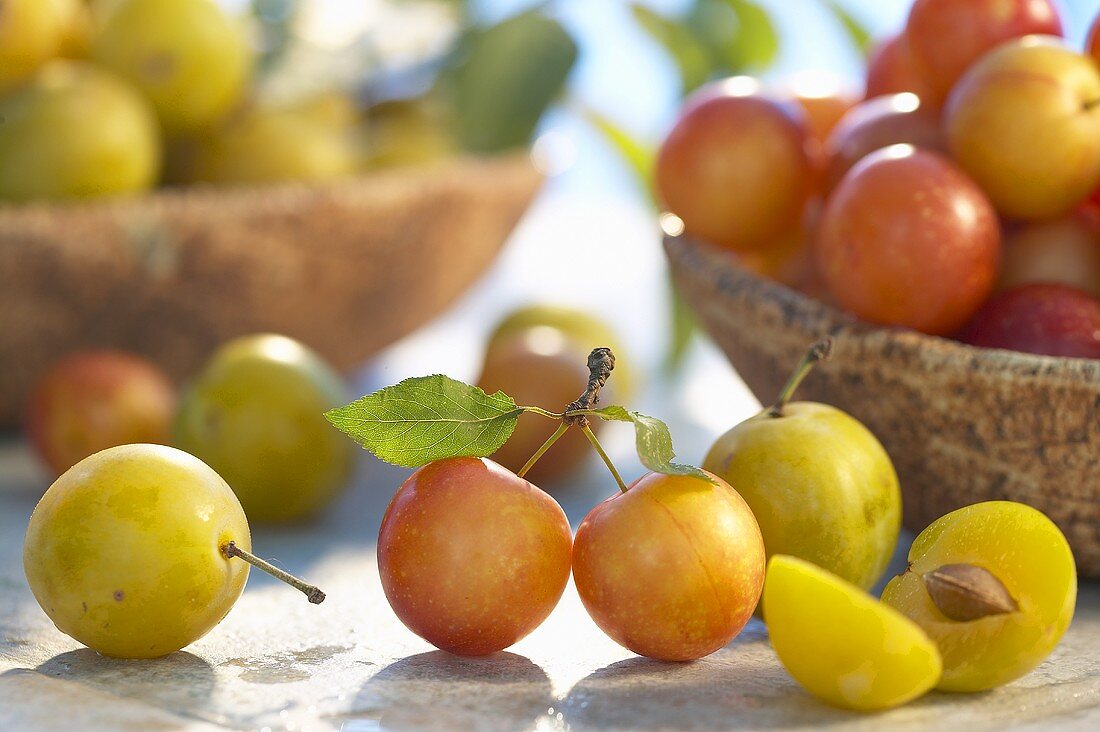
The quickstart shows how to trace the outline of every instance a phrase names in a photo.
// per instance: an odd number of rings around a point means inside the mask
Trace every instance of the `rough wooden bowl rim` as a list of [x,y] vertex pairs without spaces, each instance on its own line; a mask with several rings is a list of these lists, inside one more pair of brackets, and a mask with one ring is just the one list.
[[735,276],[742,289],[753,299],[774,301],[805,330],[820,330],[819,335],[831,335],[864,340],[889,340],[904,348],[920,350],[930,369],[945,365],[957,366],[961,360],[970,361],[986,375],[1000,374],[1018,378],[1063,378],[1094,383],[1100,390],[1100,360],[1094,359],[1041,355],[1008,350],[974,346],[948,338],[930,335],[908,328],[883,326],[860,320],[853,315],[785,285],[752,272],[741,265],[731,253],[716,245],[686,235],[674,236],[665,235],[664,246],[668,257],[694,269],[707,269],[709,265],[704,259],[704,255],[724,257],[729,265],[726,271],[714,273],[718,288],[726,289],[723,278]]
[[297,180],[247,184],[226,184],[198,183],[187,185],[158,186],[141,192],[96,198],[61,200],[37,200],[18,202],[0,200],[0,226],[21,224],[27,220],[46,216],[61,217],[98,212],[130,211],[136,209],[163,211],[178,210],[196,206],[205,207],[216,201],[219,210],[247,207],[250,211],[275,210],[294,202],[335,195],[342,191],[368,188],[433,183],[433,172],[449,175],[468,166],[497,166],[534,169],[526,150],[487,156],[455,155],[436,161],[363,171],[348,176],[322,181]]

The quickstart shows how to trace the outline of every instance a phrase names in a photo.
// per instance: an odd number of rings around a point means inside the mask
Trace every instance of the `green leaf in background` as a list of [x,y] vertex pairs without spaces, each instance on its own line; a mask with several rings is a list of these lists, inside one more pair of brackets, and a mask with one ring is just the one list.
[[856,49],[864,56],[868,55],[873,45],[873,41],[870,31],[838,2],[834,0],[822,0],[826,8],[830,10],[842,26]]
[[631,5],[633,15],[642,28],[671,55],[679,72],[684,93],[691,91],[709,79],[713,69],[713,63],[707,48],[694,34],[690,28],[679,20],[663,16],[640,4],[635,3]]
[[671,462],[675,455],[669,428],[659,419],[628,410],[620,406],[613,405],[594,410],[590,413],[605,419],[633,423],[635,427],[636,449],[640,460],[647,469],[655,472],[670,475],[689,475],[702,478],[709,481],[710,477],[703,471],[696,467]]
[[747,71],[758,71],[769,67],[778,55],[779,45],[778,33],[767,11],[758,4],[749,0],[723,0],[733,11],[737,17],[738,27],[727,53],[730,70],[736,73]]
[[484,457],[494,453],[511,436],[522,410],[511,397],[501,392],[489,395],[481,389],[441,375],[432,375],[407,379],[363,397],[345,406],[331,410],[324,415],[334,425],[381,459],[402,467],[416,467],[438,459],[456,456]]
[[730,72],[736,73],[740,61],[734,50],[736,36],[739,30],[738,17],[726,0],[695,0],[681,21],[704,44],[710,57],[711,68],[710,77]]
[[590,107],[580,108],[580,113],[604,138],[627,164],[632,172],[644,189],[651,203],[656,204],[656,193],[654,185],[654,170],[656,155],[656,150],[633,137],[613,121]]
[[537,11],[526,11],[491,27],[471,29],[459,46],[460,61],[457,67],[441,77],[441,82],[452,95],[455,107],[456,136],[464,149],[479,153],[491,153],[527,145],[542,115],[562,90],[577,56],[577,46],[559,23]]

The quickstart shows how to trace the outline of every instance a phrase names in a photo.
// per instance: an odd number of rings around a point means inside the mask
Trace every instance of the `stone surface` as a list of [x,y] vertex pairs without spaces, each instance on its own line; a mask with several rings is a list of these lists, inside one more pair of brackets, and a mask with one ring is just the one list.
[[[832,726],[842,729],[923,729],[938,725],[972,729],[1036,728],[1095,729],[1100,725],[1100,585],[1083,585],[1076,620],[1055,655],[1026,678],[994,692],[976,695],[932,694],[914,704],[883,714],[860,716],[828,708],[807,695],[787,676],[769,647],[763,626],[755,620],[732,645],[694,664],[665,664],[635,657],[606,638],[587,617],[572,586],[546,624],[509,651],[487,659],[463,659],[436,651],[403,628],[387,606],[377,576],[373,542],[383,509],[404,471],[367,460],[354,487],[318,524],[306,528],[254,531],[255,551],[323,586],[330,598],[320,606],[309,605],[300,594],[253,571],[245,596],[220,626],[184,651],[156,661],[119,661],[101,657],[56,631],[29,594],[21,570],[21,543],[27,518],[46,481],[19,443],[9,442],[0,447],[0,729],[70,730],[76,718],[83,730],[263,729],[282,730],[589,730],[790,729]],[[556,493],[574,522],[610,488],[600,465],[591,465],[579,484]]]

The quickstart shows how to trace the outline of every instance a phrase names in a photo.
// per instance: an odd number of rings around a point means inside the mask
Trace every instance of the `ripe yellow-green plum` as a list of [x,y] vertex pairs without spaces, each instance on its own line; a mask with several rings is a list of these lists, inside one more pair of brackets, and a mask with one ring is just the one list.
[[243,28],[212,0],[118,0],[103,11],[92,41],[92,57],[131,81],[151,100],[166,131],[173,135],[193,133],[208,127],[226,115],[240,100],[251,75],[252,53]]
[[1100,184],[1100,72],[1092,58],[1081,55],[1056,38],[1032,36],[1003,44],[981,58],[954,86],[944,110],[944,124],[949,147],[958,164],[974,178],[1004,217],[1040,221],[1065,214],[1084,199]]
[[382,521],[377,546],[379,571],[384,591],[397,617],[413,632],[444,651],[467,656],[484,656],[505,649],[530,633],[550,614],[564,591],[570,572],[571,535],[567,518],[555,500],[534,485],[488,459],[457,457],[434,461],[416,470],[401,486],[391,501]]
[[71,354],[54,365],[40,380],[30,396],[26,417],[26,433],[45,464],[58,475],[85,457],[107,448],[130,443],[169,443],[176,406],[176,392],[166,374],[154,364],[136,355],[113,350],[91,350]]
[[597,625],[615,641],[638,654],[665,661],[686,661],[701,658],[729,643],[748,622],[760,598],[765,566],[764,547],[756,520],[742,497],[721,478],[648,473],[592,509],[577,529],[573,552],[573,577],[582,602]]
[[443,105],[431,97],[411,100],[385,102],[371,107],[368,113],[369,127],[369,150],[367,164],[373,168],[384,168],[432,162],[457,153],[458,145],[450,132]]
[[791,555],[813,563],[866,590],[872,587],[886,569],[897,542],[901,517],[901,498],[897,474],[883,446],[863,424],[840,409],[822,403],[787,401],[815,361],[827,355],[828,340],[815,345],[801,362],[774,405],[731,429],[716,440],[703,462],[703,468],[723,478],[739,492],[756,517],[768,556]]
[[92,455],[69,469],[48,489],[31,516],[24,545],[24,570],[33,595],[60,631],[105,655],[123,658],[153,658],[177,651],[206,634],[225,616],[244,589],[249,565],[226,555],[222,549],[231,541],[248,551],[251,539],[245,515],[231,489],[213,470],[191,455],[167,446],[138,444],[114,447]]
[[0,4],[0,95],[5,94],[26,81],[46,62],[61,54],[72,22],[71,9],[66,6],[66,0],[6,0]]
[[231,341],[216,351],[186,392],[176,421],[175,444],[207,462],[231,485],[252,521],[288,521],[309,517],[328,504],[348,481],[355,461],[354,445],[331,427],[322,413],[348,401],[345,383],[321,357],[296,340],[277,335],[256,335]]
[[943,658],[944,670],[937,688],[948,691],[974,692],[990,689],[1017,679],[1033,669],[1051,653],[1071,623],[1075,607],[1077,584],[1075,564],[1069,544],[1057,526],[1039,511],[1023,504],[1007,501],[990,501],[961,508],[936,520],[916,538],[910,550],[908,570],[888,583],[881,599],[912,619],[935,641]]
[[[594,348],[609,346],[618,353],[617,340],[607,324],[581,310],[540,304],[519,308],[504,318],[490,336],[478,385],[490,394],[500,389],[522,404],[537,406],[557,412],[563,409],[580,395],[588,381],[587,357]],[[510,438],[493,456],[494,460],[514,471],[519,471],[527,461],[555,431],[557,423],[535,414],[522,414]],[[553,445],[546,458],[536,463],[526,475],[538,484],[552,483],[573,471],[591,454],[592,449],[580,429],[571,428]],[[604,390],[603,402],[609,403],[631,391],[631,373],[617,365]],[[598,432],[603,420],[598,420],[591,428]]]
[[833,706],[862,711],[880,710],[906,703],[932,689],[940,677],[942,662],[936,646],[916,623],[859,588],[809,562],[793,557],[778,554],[769,560],[763,593],[766,623],[771,644],[788,672],[809,692]]
[[359,143],[354,127],[340,120],[334,120],[329,116],[336,111],[310,107],[290,108],[253,107],[233,117],[198,140],[194,153],[193,177],[195,181],[225,184],[253,184],[294,180],[319,181],[345,177],[355,172],[359,165]]
[[142,191],[154,184],[160,164],[160,140],[156,120],[146,101],[127,84],[106,70],[81,62],[54,60],[39,71],[33,79],[0,102],[0,189],[0,199],[16,200],[84,198]]

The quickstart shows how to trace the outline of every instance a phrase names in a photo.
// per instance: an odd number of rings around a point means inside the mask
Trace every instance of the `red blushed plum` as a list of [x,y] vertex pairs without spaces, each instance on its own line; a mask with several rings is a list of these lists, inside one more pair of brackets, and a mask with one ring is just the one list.
[[578,527],[573,552],[574,580],[583,603],[596,624],[618,643],[641,655],[665,661],[688,661],[706,656],[730,642],[750,619],[761,593],[765,563],[764,547],[757,521],[740,494],[716,476],[713,483],[701,477],[648,474],[631,484],[626,493],[618,493],[595,507]]
[[967,321],[994,290],[1001,258],[1001,239],[997,214],[980,189],[959,168],[939,154],[897,144],[870,154],[848,172],[828,200],[814,247],[819,269],[830,293],[841,306],[866,321],[901,326],[936,335],[954,334]]
[[1000,293],[981,308],[959,336],[960,340],[975,346],[1005,349],[1043,355],[1100,359],[1100,302],[1085,292],[1065,285],[1040,283],[1020,286]]
[[656,187],[665,206],[683,220],[687,233],[737,251],[766,248],[775,236],[784,232],[797,220],[816,180],[816,167],[805,112],[795,100],[764,94],[755,80],[740,76],[704,88],[687,100],[682,115],[660,148],[656,164]]
[[30,397],[25,424],[27,436],[45,464],[58,475],[87,456],[107,448],[132,443],[168,443],[177,400],[176,393],[169,379],[156,365],[136,355],[112,350],[94,350],[71,354],[60,361],[38,382]]
[[879,96],[908,92],[915,94],[929,107],[937,107],[942,101],[942,94],[935,92],[916,65],[904,34],[898,34],[885,40],[875,47],[868,61],[865,96],[869,99]]
[[1053,3],[1048,0],[915,0],[908,16],[905,32],[916,66],[941,97],[945,96],[969,67],[987,52],[1006,41],[1032,34],[1063,36],[1062,24]]
[[378,565],[384,591],[396,615],[413,632],[442,650],[465,656],[487,655],[507,648],[534,630],[550,614],[564,591],[570,573],[571,537],[568,521],[560,506],[545,492],[488,459],[457,457],[435,461],[416,470],[398,489],[383,518],[378,541]]
[[823,188],[826,192],[833,190],[848,170],[869,153],[894,144],[909,144],[919,148],[940,151],[946,151],[946,142],[941,131],[938,113],[931,109],[915,94],[906,92],[873,98],[856,105],[843,116],[827,140],[824,147],[825,165]]

